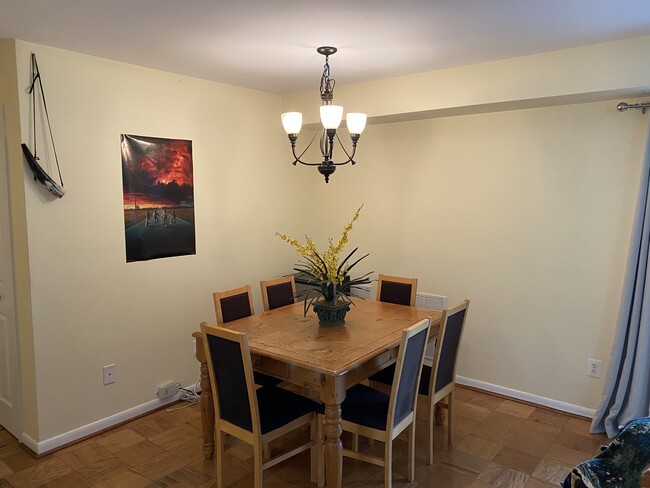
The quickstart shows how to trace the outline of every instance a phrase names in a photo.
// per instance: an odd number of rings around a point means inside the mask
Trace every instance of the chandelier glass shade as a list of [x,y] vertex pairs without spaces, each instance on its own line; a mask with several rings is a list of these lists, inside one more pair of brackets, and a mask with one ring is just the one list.
[[[318,170],[324,177],[328,184],[330,175],[334,173],[337,166],[348,164],[355,164],[354,158],[358,140],[365,127],[367,118],[366,113],[346,113],[346,124],[350,136],[352,147],[351,151],[346,150],[338,136],[337,131],[343,119],[343,106],[332,105],[335,82],[330,76],[329,56],[337,52],[336,47],[325,46],[317,48],[317,52],[325,56],[325,63],[320,84],[320,96],[322,105],[320,107],[320,123],[322,127],[320,142],[320,150],[322,157],[322,161],[317,163],[306,162],[301,159],[312,144],[316,136],[300,154],[296,154],[296,144],[302,125],[302,112],[286,112],[281,115],[282,123],[290,141],[294,158],[293,165],[298,163],[308,166],[316,166]],[[336,162],[332,160],[335,138],[347,158],[340,162]]]

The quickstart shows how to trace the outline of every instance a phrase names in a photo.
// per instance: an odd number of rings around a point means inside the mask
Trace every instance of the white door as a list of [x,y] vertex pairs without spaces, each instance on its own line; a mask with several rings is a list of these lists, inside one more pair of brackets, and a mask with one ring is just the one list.
[[4,118],[4,107],[0,104],[0,424],[18,439],[21,429],[21,411],[19,397],[18,351],[13,284],[12,259],[12,253],[10,236],[9,205],[7,174],[7,160]]

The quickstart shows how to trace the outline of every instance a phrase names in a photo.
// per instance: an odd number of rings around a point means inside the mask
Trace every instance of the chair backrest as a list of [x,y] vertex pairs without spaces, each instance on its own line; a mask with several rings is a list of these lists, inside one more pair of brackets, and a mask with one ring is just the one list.
[[453,307],[443,311],[435,353],[432,373],[429,388],[429,396],[437,395],[441,397],[446,396],[453,386],[455,379],[455,374],[459,350],[470,301],[466,299]]
[[417,287],[417,278],[406,278],[379,274],[378,279],[376,300],[378,301],[404,305],[415,306]]
[[411,413],[415,411],[418,388],[430,327],[430,319],[426,318],[403,331],[398,354],[392,388],[387,424],[388,428],[395,428]]
[[217,324],[222,324],[245,317],[250,316],[254,314],[254,310],[250,285],[226,291],[213,293]]
[[247,431],[255,433],[260,431],[259,416],[255,391],[252,363],[246,334],[216,326],[210,325],[204,322],[201,326],[210,380],[215,397],[215,408],[216,418],[227,422]]
[[260,282],[264,309],[266,311],[295,303],[296,289],[295,280],[293,275],[284,277]]

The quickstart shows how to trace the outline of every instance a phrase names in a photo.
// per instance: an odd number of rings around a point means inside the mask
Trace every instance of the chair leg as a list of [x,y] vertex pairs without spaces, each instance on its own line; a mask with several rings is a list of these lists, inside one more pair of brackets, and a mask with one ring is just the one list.
[[262,476],[263,454],[263,448],[260,444],[256,442],[253,447],[253,453],[254,451],[253,460],[253,464],[254,488],[262,488]]
[[451,445],[453,437],[453,414],[452,416],[453,397],[454,393],[452,389],[447,398],[448,411],[447,414],[448,424],[447,428],[448,438],[448,444]]
[[217,488],[223,488],[223,465],[224,445],[225,441],[223,432],[217,429],[215,437],[215,450],[216,472],[216,478]]
[[352,449],[354,452],[358,452],[359,448],[359,434],[355,433],[353,433],[352,436]]
[[408,468],[407,477],[408,481],[413,481],[415,477],[415,418],[410,425],[407,430],[408,440],[408,460],[407,458]]
[[434,416],[435,408],[434,404],[430,400],[428,410],[427,426],[428,432],[428,445],[427,449],[428,453],[428,464],[431,465],[433,464],[434,450],[434,433],[435,427]]
[[391,488],[392,484],[392,441],[387,435],[385,444],[384,465],[384,488]]

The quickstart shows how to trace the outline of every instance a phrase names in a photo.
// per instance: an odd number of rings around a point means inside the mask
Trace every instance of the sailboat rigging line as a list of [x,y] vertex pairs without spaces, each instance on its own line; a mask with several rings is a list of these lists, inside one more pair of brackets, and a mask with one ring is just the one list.
[[35,53],[31,53],[32,67],[32,81],[29,92],[32,96],[33,119],[32,120],[33,125],[34,147],[34,156],[37,160],[36,139],[35,102],[35,97],[34,88],[37,80],[38,81],[46,117],[49,132],[60,182],[62,187],[64,186],[60,169],[59,163],[52,132],[51,125],[44,92],[40,73],[37,62]]

